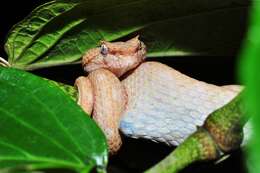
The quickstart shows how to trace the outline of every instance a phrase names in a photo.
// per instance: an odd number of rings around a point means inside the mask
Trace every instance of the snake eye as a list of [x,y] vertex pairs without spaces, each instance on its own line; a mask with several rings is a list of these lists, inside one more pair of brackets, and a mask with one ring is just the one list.
[[100,50],[101,54],[103,55],[107,55],[108,53],[108,47],[104,44],[102,44]]

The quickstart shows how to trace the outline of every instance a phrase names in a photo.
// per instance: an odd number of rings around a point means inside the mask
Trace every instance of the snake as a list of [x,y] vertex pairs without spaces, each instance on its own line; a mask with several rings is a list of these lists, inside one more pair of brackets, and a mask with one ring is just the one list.
[[[122,144],[121,134],[133,138],[142,138],[164,143],[170,146],[177,146],[183,142],[187,137],[196,131],[198,127],[202,126],[209,114],[229,103],[233,99],[243,90],[243,86],[236,85],[218,86],[194,79],[164,64],[153,61],[146,61],[146,47],[138,36],[124,42],[120,41],[116,42],[112,42],[102,41],[99,47],[88,50],[82,58],[82,66],[87,75],[78,77],[75,82],[78,93],[78,103],[86,113],[92,117],[103,131],[107,139],[111,155],[118,152]],[[251,126],[248,122],[244,128],[245,137],[244,142],[249,139]]]

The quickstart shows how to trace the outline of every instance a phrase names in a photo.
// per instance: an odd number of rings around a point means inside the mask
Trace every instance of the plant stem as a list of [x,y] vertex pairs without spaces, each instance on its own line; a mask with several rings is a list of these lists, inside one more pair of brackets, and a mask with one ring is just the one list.
[[[204,150],[210,151],[214,159],[218,152],[215,148],[214,142],[204,129],[200,129],[184,141],[181,145],[162,161],[161,162],[145,172],[146,173],[176,173],[181,170],[188,165],[196,161],[202,160],[206,158],[204,155],[205,151]],[[205,147],[208,146],[208,148]]]
[[181,145],[168,156],[163,160],[159,163],[145,172],[146,173],[176,173],[184,168],[193,162],[215,160],[226,154],[239,147],[242,141],[243,137],[243,127],[247,121],[249,117],[246,116],[245,108],[242,97],[242,93],[241,93],[232,100],[232,101],[223,107],[210,114],[204,123],[202,127],[198,128],[198,130],[184,141]]
[[0,65],[4,66],[5,67],[11,67],[11,66],[4,58],[0,57]]
[[238,95],[229,103],[228,104],[212,113],[206,120],[203,126],[210,134],[211,135],[222,152],[227,153],[240,147],[241,142],[242,144],[243,138],[243,128],[247,121],[248,121],[249,117],[247,114],[247,110],[244,103],[243,98],[244,93],[243,91]]

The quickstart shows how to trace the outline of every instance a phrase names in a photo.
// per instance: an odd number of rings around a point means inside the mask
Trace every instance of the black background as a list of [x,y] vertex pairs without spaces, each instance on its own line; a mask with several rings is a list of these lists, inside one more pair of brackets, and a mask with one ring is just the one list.
[[[218,85],[222,85],[240,83],[236,76],[236,65],[238,61],[238,58],[235,54],[234,56],[212,57],[182,57],[157,59],[157,60],[167,64],[194,78]],[[133,173],[142,171],[151,166],[163,158],[173,149],[162,144],[158,144],[143,140],[135,140],[126,138],[122,149],[119,154],[111,159],[109,168],[110,172],[129,172]],[[24,1],[1,1],[0,6],[0,56],[6,59],[6,55],[4,51],[4,44],[8,30],[10,30],[12,26],[21,20],[30,13],[31,10],[45,1],[41,0],[26,0]],[[182,172],[203,173],[207,173],[232,172],[243,173],[247,171],[244,165],[243,156],[242,152],[239,150],[234,153],[229,159],[215,166],[211,161],[210,163],[196,164],[189,167]],[[80,65],[72,65],[74,66],[58,67],[34,71],[35,74],[66,83],[73,84],[76,77],[83,74]],[[57,172],[56,170],[52,172]]]

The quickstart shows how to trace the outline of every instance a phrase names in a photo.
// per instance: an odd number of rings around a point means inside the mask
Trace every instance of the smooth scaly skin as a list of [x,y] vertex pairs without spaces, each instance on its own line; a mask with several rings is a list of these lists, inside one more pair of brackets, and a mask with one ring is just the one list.
[[221,87],[205,83],[191,78],[163,64],[156,62],[145,62],[138,67],[134,72],[121,82],[126,89],[128,96],[128,103],[127,108],[122,117],[120,124],[120,130],[126,135],[135,138],[145,138],[175,146],[179,145],[181,143],[191,134],[196,131],[196,126],[201,126],[210,113],[226,104],[237,95],[239,89],[238,86],[234,89],[230,89],[227,87]]
[[[67,94],[74,100],[80,100],[79,97],[81,94],[79,91],[79,87],[78,90],[73,87],[69,85],[66,85],[62,83],[59,83],[52,81],[49,80],[49,82],[58,86]],[[246,134],[244,137],[244,144],[242,145],[246,145],[245,144],[249,139],[251,131],[251,127],[248,122],[244,127],[244,133]],[[234,94],[235,94],[241,90],[241,87],[236,85],[231,85],[227,86],[223,86],[222,88],[225,88],[234,92]],[[121,131],[128,131],[128,128],[121,127]],[[93,91],[92,90],[90,87],[87,91],[86,89],[85,92],[89,93]],[[82,78],[84,82],[80,85],[86,85],[85,81],[86,79],[87,78]],[[91,107],[90,109],[84,111],[88,112],[92,112],[92,111]],[[80,81],[81,81],[79,77],[77,82],[76,80],[76,83]],[[84,88],[81,88],[81,90],[84,90]],[[184,115],[182,116],[188,116],[186,115],[188,114]],[[193,124],[192,127],[195,127]],[[135,123],[139,123],[138,121]],[[86,105],[85,107],[82,108],[86,108]],[[191,124],[193,123],[191,122],[190,122]],[[128,134],[126,133],[125,133],[126,135]],[[79,84],[78,86],[80,86]],[[81,104],[80,102],[79,104]],[[189,135],[188,133],[187,135]]]
[[93,118],[98,124],[103,131],[107,138],[109,149],[110,147],[110,153],[113,154],[120,149],[122,143],[118,128],[121,116],[125,108],[127,97],[123,87],[118,78],[114,74],[107,70],[103,69],[99,69],[90,73],[88,77],[92,85],[93,89],[94,96],[93,113],[92,112]]
[[242,94],[240,94],[229,103],[223,107],[210,114],[204,123],[202,127],[198,129],[195,133],[189,136],[181,145],[162,161],[158,164],[145,172],[148,173],[176,173],[185,167],[194,162],[201,161],[214,160],[220,158],[224,154],[226,154],[240,147],[243,137],[243,132],[242,128],[247,121],[248,117],[246,114],[245,108],[243,103]]

